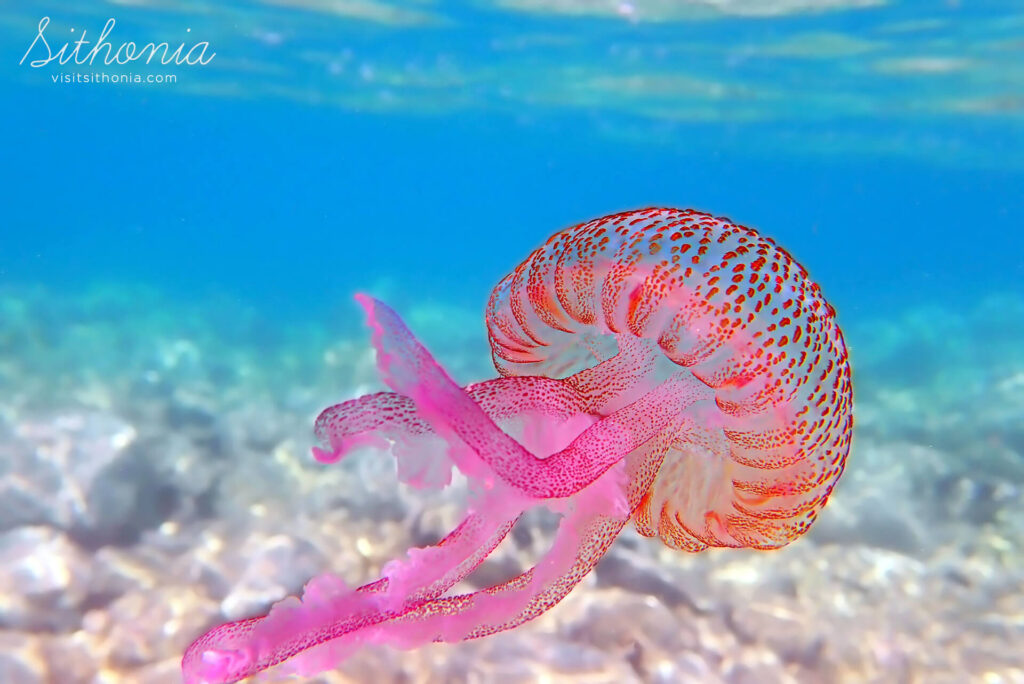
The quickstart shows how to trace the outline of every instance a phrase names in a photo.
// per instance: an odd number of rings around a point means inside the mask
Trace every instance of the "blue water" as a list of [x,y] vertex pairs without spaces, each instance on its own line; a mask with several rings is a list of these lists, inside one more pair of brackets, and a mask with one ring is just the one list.
[[[1024,159],[1020,16],[1012,3],[977,8],[935,8],[916,3],[769,18],[706,17],[656,22],[504,10],[481,3],[427,5],[449,25],[389,25],[389,20],[358,21],[302,9],[189,4],[181,14],[142,8],[53,9],[28,3],[11,12],[4,29],[4,148],[2,284],[40,283],[70,292],[92,282],[148,283],[182,300],[225,292],[277,319],[351,315],[345,299],[364,288],[403,303],[433,298],[480,310],[492,285],[535,246],[560,227],[618,210],[653,205],[696,207],[759,228],[787,247],[810,269],[843,314],[851,317],[931,301],[956,305],[994,291],[1019,290],[1023,267]],[[52,73],[90,72],[89,67],[17,65],[43,15],[52,15],[51,44],[70,39],[69,25],[97,34],[108,16],[117,17],[114,44],[130,39],[186,40],[181,24],[209,39],[217,57],[206,67],[169,67],[182,81],[164,86],[51,83]],[[580,95],[583,73],[590,84],[604,76],[654,83]],[[990,104],[991,111],[957,111],[940,104],[965,101]],[[132,63],[132,72],[168,70]],[[318,49],[336,57],[305,58]]]

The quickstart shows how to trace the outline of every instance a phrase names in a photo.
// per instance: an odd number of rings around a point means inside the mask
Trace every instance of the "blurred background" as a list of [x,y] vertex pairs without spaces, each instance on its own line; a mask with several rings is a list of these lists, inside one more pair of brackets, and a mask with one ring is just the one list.
[[[183,648],[213,624],[261,612],[329,569],[353,583],[376,577],[383,563],[442,535],[458,517],[457,492],[426,498],[397,485],[389,456],[366,453],[329,468],[310,458],[313,419],[322,407],[380,388],[353,293],[367,291],[394,305],[460,383],[493,377],[482,312],[492,286],[555,230],[608,213],[654,205],[693,207],[749,225],[776,239],[806,266],[839,313],[855,367],[856,435],[846,474],[810,534],[779,552],[713,551],[687,556],[626,531],[600,568],[558,607],[525,627],[486,640],[401,652],[367,649],[316,682],[1024,682],[1024,287],[1024,10],[1017,2],[835,0],[329,0],[53,2],[0,3],[0,165],[0,682],[177,682]],[[532,565],[552,534],[551,521],[538,517],[501,548],[474,581],[483,587]],[[107,63],[88,53],[107,26],[110,46],[165,42],[206,63]]]

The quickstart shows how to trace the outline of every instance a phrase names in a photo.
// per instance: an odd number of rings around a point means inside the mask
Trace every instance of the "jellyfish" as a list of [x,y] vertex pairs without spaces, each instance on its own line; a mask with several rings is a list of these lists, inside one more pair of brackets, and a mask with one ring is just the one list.
[[[804,534],[826,502],[843,469],[852,434],[852,386],[846,347],[833,309],[791,254],[754,230],[693,210],[649,208],[594,219],[556,233],[495,287],[486,310],[486,325],[497,378],[463,387],[456,384],[390,307],[368,296],[356,296],[365,311],[380,374],[391,391],[363,396],[325,409],[316,421],[315,460],[333,464],[358,446],[377,446],[394,454],[399,480],[421,488],[443,488],[451,482],[453,467],[465,476],[470,493],[462,521],[441,540],[384,565],[379,579],[354,588],[329,572],[311,579],[301,595],[276,603],[268,614],[220,625],[189,646],[181,663],[186,684],[220,684],[239,681],[274,666],[305,676],[333,668],[363,645],[383,644],[406,649],[433,642],[458,642],[512,629],[552,608],[592,570],[627,524],[673,548],[693,553],[712,547],[776,549]],[[550,548],[534,567],[504,582],[466,594],[452,590],[494,551],[524,513],[542,505],[557,512],[561,519]]]

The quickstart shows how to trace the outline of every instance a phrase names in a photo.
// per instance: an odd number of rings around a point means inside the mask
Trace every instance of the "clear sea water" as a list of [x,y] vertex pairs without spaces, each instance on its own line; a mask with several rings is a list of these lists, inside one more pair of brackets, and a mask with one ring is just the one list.
[[[560,227],[622,209],[658,204],[700,208],[761,228],[805,261],[847,317],[915,301],[969,301],[990,291],[1018,287],[1022,269],[1024,21],[1017,3],[833,2],[825,12],[806,2],[639,3],[593,2],[310,2],[178,3],[175,10],[153,3],[18,3],[3,10],[5,166],[4,279],[72,290],[96,281],[150,283],[182,299],[221,289],[277,317],[328,315],[350,292],[393,280],[397,296],[436,297],[479,308],[493,284],[528,251]],[[41,44],[19,65],[45,15],[52,52],[84,31],[96,37],[109,17],[117,19],[110,42],[208,42],[216,57],[206,66],[108,68],[111,73],[174,73],[178,83],[146,86],[51,82],[53,74],[97,72],[85,66],[26,66],[44,54]]]
[[[992,388],[1024,376],[1024,77],[1024,7],[1018,2],[859,0],[342,0],[69,2],[0,2],[0,141],[0,293],[8,320],[0,320],[0,377],[11,425],[33,414],[101,405],[117,413],[123,356],[162,336],[200,337],[197,324],[228,346],[258,350],[286,339],[305,355],[296,385],[315,379],[323,347],[341,338],[365,345],[353,293],[370,291],[403,311],[422,310],[421,331],[442,358],[465,365],[464,381],[486,370],[482,312],[492,285],[559,228],[617,211],[655,205],[697,208],[760,229],[803,262],[840,313],[875,438],[904,440],[960,458],[936,424],[955,431],[964,444],[983,441],[975,420]],[[85,64],[29,65],[47,52],[36,39],[42,17],[51,54],[83,34],[93,41],[113,17],[109,42],[209,43],[206,65]],[[983,432],[1018,469],[1024,457],[1020,414],[1011,413]],[[175,83],[80,83],[76,74],[174,75]],[[67,322],[106,329],[76,356],[75,339],[55,342]],[[77,382],[107,384],[113,399],[99,404],[67,390]],[[267,370],[279,395],[291,392],[286,366]],[[961,421],[929,413],[928,397],[938,397]],[[12,316],[41,322],[26,335]],[[175,326],[198,306],[206,317]],[[339,386],[334,400],[346,399],[357,387]],[[869,404],[900,390],[903,400]],[[468,345],[445,348],[445,339],[472,340]],[[331,400],[330,388],[321,385],[317,399]],[[104,310],[97,297],[122,302]]]

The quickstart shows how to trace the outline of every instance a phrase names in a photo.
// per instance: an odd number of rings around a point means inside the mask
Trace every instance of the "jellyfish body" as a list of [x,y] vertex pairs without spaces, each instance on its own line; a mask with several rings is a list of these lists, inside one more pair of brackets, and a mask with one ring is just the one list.
[[[391,448],[401,480],[420,487],[445,486],[455,466],[468,478],[472,495],[463,521],[443,540],[384,566],[382,578],[353,590],[329,573],[311,580],[301,597],[281,601],[265,616],[221,625],[199,638],[186,652],[182,665],[187,684],[232,683],[284,662],[294,672],[307,675],[334,667],[360,645],[374,643],[406,648],[437,641],[460,641],[510,629],[544,612],[566,595],[597,563],[627,523],[675,548],[695,552],[710,547],[778,548],[804,533],[825,503],[844,466],[852,432],[852,390],[846,348],[833,311],[803,268],[784,250],[752,230],[700,212],[655,208],[608,216],[558,232],[494,288],[487,310],[487,327],[498,378],[460,389],[391,309],[362,295],[381,374],[392,391],[365,396],[326,409],[316,421],[317,460],[335,462],[357,445],[369,443]],[[484,561],[527,510],[544,504],[563,515],[551,548],[535,567],[499,585],[455,596],[448,591]]]

